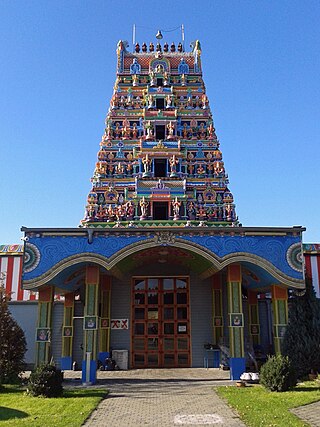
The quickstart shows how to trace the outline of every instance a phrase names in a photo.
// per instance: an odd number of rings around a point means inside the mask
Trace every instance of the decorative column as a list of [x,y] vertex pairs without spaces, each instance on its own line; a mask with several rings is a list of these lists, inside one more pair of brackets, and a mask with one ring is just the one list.
[[213,344],[218,345],[222,336],[223,338],[223,317],[222,294],[222,277],[220,273],[218,273],[213,276],[212,294],[213,298]]
[[73,328],[74,306],[74,293],[72,292],[65,295],[64,308],[64,317],[62,335],[62,346],[61,369],[63,370],[72,370],[72,355],[73,333]]
[[38,317],[36,333],[36,365],[39,366],[39,365],[49,363],[51,355],[51,333],[52,311],[54,290],[54,286],[47,286],[39,289],[38,312]]
[[283,288],[276,285],[272,285],[271,288],[272,296],[273,318],[274,345],[276,354],[281,353],[281,345],[285,332],[286,327],[288,322],[288,295],[287,288]]
[[84,321],[84,359],[82,363],[82,382],[88,384],[96,383],[97,357],[97,348],[99,303],[98,299],[99,295],[99,266],[89,266],[86,267],[85,296]]
[[254,347],[255,346],[260,344],[260,326],[259,317],[258,300],[257,298],[258,294],[257,292],[248,290],[248,302],[249,324],[249,331],[250,339]]
[[228,297],[229,328],[230,363],[230,375],[232,380],[236,380],[240,379],[240,375],[245,371],[244,342],[244,333],[243,331],[244,323],[242,305],[242,283],[241,264],[234,264],[229,266],[228,267],[228,275],[227,279]]
[[102,275],[101,278],[100,301],[101,301],[101,317],[100,321],[99,342],[99,360],[104,364],[105,359],[110,356],[110,334],[111,312],[111,276]]

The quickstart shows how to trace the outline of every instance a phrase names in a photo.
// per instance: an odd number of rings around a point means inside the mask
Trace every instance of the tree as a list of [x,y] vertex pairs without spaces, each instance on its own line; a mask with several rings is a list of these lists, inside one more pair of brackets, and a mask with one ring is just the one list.
[[0,278],[0,384],[5,383],[16,382],[24,368],[24,357],[26,350],[26,341],[23,330],[21,328],[13,318],[8,307],[8,300],[3,283],[4,281],[4,274]]
[[296,372],[298,378],[302,378],[312,372],[320,372],[320,303],[315,294],[311,279],[307,278],[305,291],[301,293],[296,292],[289,301],[289,316],[288,323],[284,337],[282,348],[282,354],[288,356]]

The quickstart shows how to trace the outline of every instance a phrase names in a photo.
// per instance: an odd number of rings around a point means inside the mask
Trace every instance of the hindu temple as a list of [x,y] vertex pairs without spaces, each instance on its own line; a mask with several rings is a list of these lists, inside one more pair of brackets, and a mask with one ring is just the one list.
[[247,355],[279,352],[287,321],[288,296],[292,290],[304,288],[302,257],[302,227],[244,227],[239,221],[204,82],[201,59],[202,51],[198,40],[186,51],[183,43],[157,42],[135,44],[131,52],[126,41],[119,41],[116,51],[116,73],[114,87],[101,141],[96,143],[98,152],[91,179],[91,188],[84,204],[85,212],[78,228],[22,228],[25,235],[23,289],[38,293],[38,312],[36,330],[36,360],[38,364],[52,359],[64,370],[76,365],[82,368],[83,382],[94,382],[96,370],[112,352],[124,369],[219,366],[223,363],[231,368],[231,378],[239,378],[249,360]]

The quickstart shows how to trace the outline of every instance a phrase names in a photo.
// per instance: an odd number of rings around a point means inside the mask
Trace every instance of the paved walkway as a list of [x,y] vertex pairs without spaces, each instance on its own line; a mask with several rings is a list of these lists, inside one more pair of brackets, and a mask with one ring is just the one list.
[[293,413],[304,421],[308,423],[311,427],[320,427],[320,402],[316,402],[314,403],[298,407],[291,410],[292,414]]
[[[239,418],[217,395],[212,388],[215,385],[230,385],[231,383],[228,379],[230,373],[214,369],[167,369],[155,370],[151,369],[147,370],[138,370],[107,372],[98,372],[98,386],[110,390],[109,396],[103,400],[84,425],[90,427],[100,427],[108,425],[114,427],[123,427],[156,426],[161,427],[186,425],[190,426],[209,425],[236,427],[245,426]],[[72,377],[80,373],[73,373]],[[65,376],[70,377],[69,373]]]

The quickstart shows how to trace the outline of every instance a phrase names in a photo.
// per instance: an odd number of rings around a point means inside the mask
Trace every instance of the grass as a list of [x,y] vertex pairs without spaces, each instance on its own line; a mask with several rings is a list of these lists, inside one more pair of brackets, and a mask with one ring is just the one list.
[[310,426],[301,420],[289,411],[289,409],[315,402],[320,400],[320,393],[319,382],[315,381],[311,382],[300,383],[293,391],[280,393],[268,391],[261,386],[254,386],[243,388],[238,388],[233,386],[221,387],[216,388],[217,394],[227,400],[228,404],[234,408],[247,426],[254,427],[260,427],[264,426],[273,427],[293,427]]
[[0,419],[1,427],[12,426],[19,426],[50,427],[54,426],[57,427],[80,427],[89,415],[106,395],[106,390],[96,389],[82,389],[69,391],[64,391],[63,397],[57,398],[45,398],[33,397],[26,395],[24,389],[18,387],[6,386],[0,390]]

